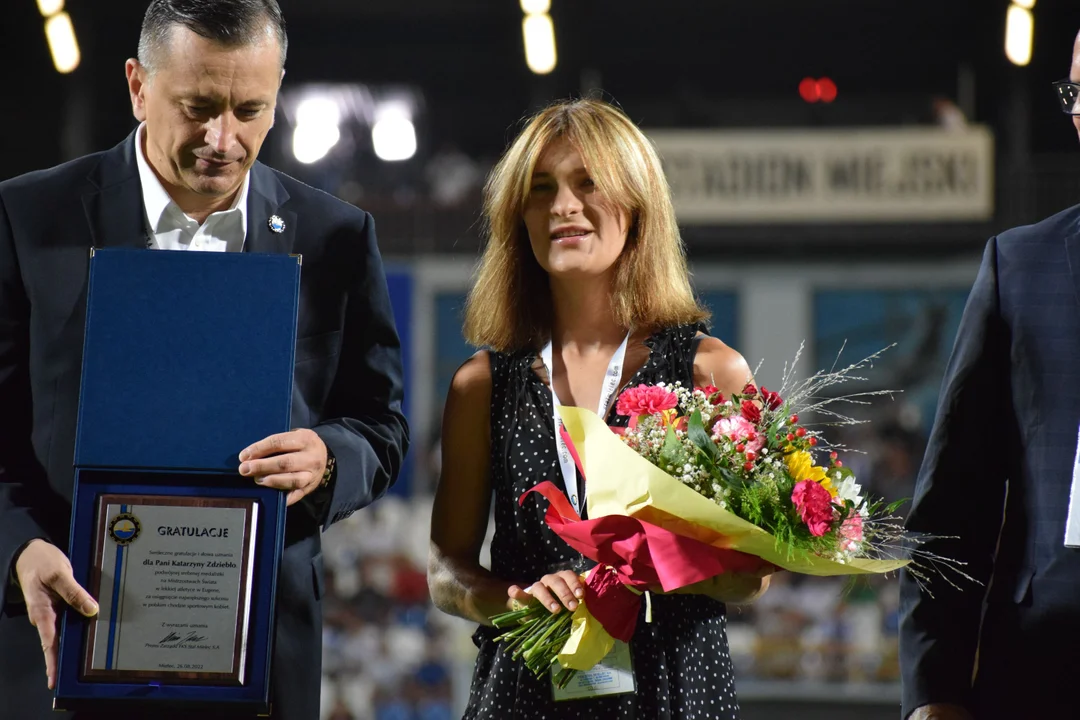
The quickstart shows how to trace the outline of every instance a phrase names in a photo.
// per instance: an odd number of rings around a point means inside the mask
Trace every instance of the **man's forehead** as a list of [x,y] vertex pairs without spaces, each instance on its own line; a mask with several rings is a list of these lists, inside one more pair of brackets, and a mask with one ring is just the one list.
[[262,45],[248,45],[232,48],[215,47],[207,53],[175,52],[166,55],[158,72],[174,90],[189,94],[203,94],[210,95],[222,93],[232,94],[239,91],[243,94],[263,95],[276,92],[280,83],[280,71],[278,67],[276,50],[272,46]]
[[226,44],[201,35],[181,25],[176,24],[170,27],[164,41],[157,49],[161,56],[159,62],[163,65],[172,65],[178,69],[186,65],[192,68],[201,68],[206,65],[228,65],[236,63],[254,66],[265,66],[271,56],[279,59],[282,51],[280,40],[268,24],[245,41]]

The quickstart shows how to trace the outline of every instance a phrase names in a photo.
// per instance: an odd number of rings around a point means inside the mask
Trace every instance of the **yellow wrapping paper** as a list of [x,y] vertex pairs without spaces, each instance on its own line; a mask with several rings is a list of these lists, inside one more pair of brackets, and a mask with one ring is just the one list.
[[585,602],[581,601],[574,612],[570,637],[563,646],[558,656],[558,660],[562,667],[583,671],[590,670],[606,656],[614,646],[615,639],[606,631],[598,620],[587,610]]
[[609,515],[627,515],[718,547],[735,549],[761,558],[783,569],[809,575],[828,576],[884,573],[894,571],[908,564],[908,560],[885,560],[855,559],[842,563],[779,545],[773,535],[717,505],[652,464],[623,443],[595,413],[580,408],[560,406],[559,413],[580,457],[586,480],[588,517],[597,518]]

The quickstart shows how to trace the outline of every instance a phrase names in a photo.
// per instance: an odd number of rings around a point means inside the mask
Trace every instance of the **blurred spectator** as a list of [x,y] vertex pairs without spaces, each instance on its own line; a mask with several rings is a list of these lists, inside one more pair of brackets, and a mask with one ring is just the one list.
[[326,720],[356,720],[356,718],[344,703],[339,699],[326,717]]
[[483,177],[483,172],[477,163],[451,143],[447,143],[434,155],[427,165],[425,173],[430,190],[430,195],[435,204],[444,208],[457,207],[475,198],[475,193]]
[[925,445],[925,439],[918,433],[905,429],[897,424],[890,424],[880,429],[875,456],[872,460],[868,485],[871,492],[889,501],[911,497]]
[[441,472],[441,430],[443,410],[441,404],[433,416],[423,446],[418,442],[416,447],[419,454],[417,468],[412,479],[414,491],[418,494],[425,497],[434,495]]
[[947,130],[954,131],[960,131],[966,129],[968,121],[963,112],[956,103],[949,99],[941,96],[936,96],[932,101],[931,106],[935,121],[938,125]]

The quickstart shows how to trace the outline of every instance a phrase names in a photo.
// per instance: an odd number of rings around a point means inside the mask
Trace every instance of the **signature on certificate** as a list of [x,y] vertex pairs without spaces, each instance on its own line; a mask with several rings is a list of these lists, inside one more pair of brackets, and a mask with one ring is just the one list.
[[172,631],[170,631],[164,638],[159,641],[159,644],[178,644],[202,642],[202,641],[206,640],[206,636],[199,635],[194,632],[190,632],[184,637]]

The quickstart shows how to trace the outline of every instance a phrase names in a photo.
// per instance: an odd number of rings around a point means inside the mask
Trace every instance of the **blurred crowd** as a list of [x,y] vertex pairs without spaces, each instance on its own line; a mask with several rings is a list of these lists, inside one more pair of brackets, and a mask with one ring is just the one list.
[[875,578],[853,582],[845,579],[817,578],[779,573],[773,576],[769,591],[753,605],[729,608],[728,638],[737,679],[749,680],[815,681],[833,683],[899,682],[897,631],[898,586],[895,578]]
[[431,499],[387,496],[372,507],[336,525],[324,535],[325,580],[323,674],[323,718],[337,720],[449,720],[453,715],[452,668],[461,624],[433,609],[430,603],[425,576]]

